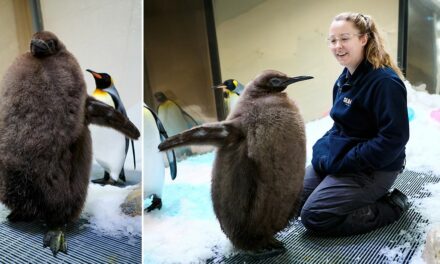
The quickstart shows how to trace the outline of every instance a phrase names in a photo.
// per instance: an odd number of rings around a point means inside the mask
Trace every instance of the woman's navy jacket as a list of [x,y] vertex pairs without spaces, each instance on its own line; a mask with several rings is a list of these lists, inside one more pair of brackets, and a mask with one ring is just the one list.
[[405,160],[405,146],[409,138],[409,123],[407,111],[407,93],[403,82],[393,70],[387,67],[376,69],[366,60],[358,66],[353,75],[345,68],[335,84],[333,90],[333,106],[330,112],[330,116],[334,121],[333,127],[313,145],[313,153],[312,164],[317,172],[323,174],[328,174],[352,172],[393,171],[402,170]]

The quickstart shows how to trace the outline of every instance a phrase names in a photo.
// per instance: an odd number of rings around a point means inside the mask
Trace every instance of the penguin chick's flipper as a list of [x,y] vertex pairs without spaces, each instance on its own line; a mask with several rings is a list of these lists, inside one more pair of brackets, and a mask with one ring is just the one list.
[[97,100],[90,96],[88,96],[86,100],[86,118],[87,124],[93,123],[93,124],[110,127],[119,131],[128,137],[134,139],[138,139],[140,135],[139,131],[136,127],[129,119],[119,112],[112,107],[102,102]]
[[49,246],[49,247],[52,252],[54,257],[55,257],[58,252],[62,252],[66,254],[67,254],[67,242],[64,235],[63,231],[60,229],[53,229],[55,230],[50,230],[44,235],[43,242],[43,247],[45,248]]
[[146,208],[146,211],[149,212],[155,209],[156,209],[160,210],[162,206],[162,202],[161,197],[160,199],[157,195],[153,195],[153,197],[152,202],[150,206]]
[[234,125],[234,120],[229,120],[229,121],[205,124],[200,126],[198,126],[180,133],[167,139],[158,146],[159,150],[162,151],[168,150],[177,147],[188,145],[208,145],[223,146],[235,143],[243,137],[241,130]]

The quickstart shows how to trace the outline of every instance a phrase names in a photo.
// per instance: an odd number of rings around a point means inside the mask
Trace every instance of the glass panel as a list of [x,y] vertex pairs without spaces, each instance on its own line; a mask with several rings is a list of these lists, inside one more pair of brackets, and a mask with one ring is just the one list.
[[377,0],[367,1],[343,1],[339,0],[325,1],[311,0],[307,1],[299,0],[248,0],[244,1],[226,0],[213,0],[222,80],[235,79],[245,85],[264,69],[273,69],[281,71],[289,75],[310,75],[316,77],[312,80],[296,83],[286,89],[289,96],[297,102],[306,121],[316,119],[325,115],[331,107],[332,101],[332,86],[343,69],[330,52],[326,42],[329,26],[334,16],[345,11],[356,11],[371,15],[377,23],[385,40],[386,49],[395,61],[397,57],[397,34],[399,1],[381,1]]
[[430,93],[439,93],[439,85],[437,80],[438,76],[438,65],[439,61],[438,54],[440,26],[439,18],[440,10],[438,1],[426,0],[414,0],[409,1],[408,20],[408,42],[407,59],[408,63],[406,76],[410,82],[421,90],[425,90]]

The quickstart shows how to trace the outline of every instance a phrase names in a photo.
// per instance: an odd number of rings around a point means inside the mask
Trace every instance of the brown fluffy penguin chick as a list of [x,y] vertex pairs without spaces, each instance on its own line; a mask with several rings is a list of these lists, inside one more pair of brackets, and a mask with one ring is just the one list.
[[[44,247],[49,246],[55,256],[58,251],[67,252],[67,244],[62,230],[67,222],[78,219],[85,201],[88,187],[91,162],[91,139],[87,123],[97,122],[103,125],[114,127],[119,117],[111,107],[107,108],[100,105],[94,106],[94,101],[87,98],[86,87],[80,66],[72,55],[52,32],[39,32],[33,35],[30,47],[31,51],[18,57],[8,70],[3,79],[0,106],[0,199],[11,211],[8,217],[9,221],[30,221],[39,219],[45,222],[49,230],[45,235],[43,241]],[[135,131],[131,135],[140,135],[133,124]],[[105,115],[105,123],[99,115]],[[121,126],[128,126],[122,122]]]
[[295,103],[282,91],[291,83],[312,78],[305,76],[291,78],[280,72],[268,69],[247,85],[234,110],[225,121],[202,125],[172,137],[159,145],[160,151],[188,144],[212,144],[218,147],[212,173],[212,198],[214,210],[222,229],[236,248],[244,250],[253,256],[266,257],[285,252],[282,243],[274,238],[275,234],[287,226],[289,221],[296,213],[303,184],[303,179],[305,171],[306,143],[304,122]]

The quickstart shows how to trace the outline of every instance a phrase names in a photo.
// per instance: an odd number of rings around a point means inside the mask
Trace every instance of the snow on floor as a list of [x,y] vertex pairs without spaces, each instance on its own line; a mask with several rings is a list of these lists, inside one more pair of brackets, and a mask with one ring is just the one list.
[[[178,163],[178,171],[177,178],[172,182],[168,171],[166,175],[166,183],[163,195],[163,206],[161,210],[156,210],[144,215],[143,236],[142,240],[144,247],[144,263],[183,263],[200,262],[213,257],[228,254],[232,251],[232,245],[221,230],[212,208],[210,193],[210,178],[214,153],[209,153],[196,157],[192,157]],[[151,200],[147,199],[145,205],[149,205]]]
[[[178,174],[175,181],[170,180],[169,172],[166,173],[166,180],[163,193],[163,208],[144,215],[143,249],[144,263],[202,263],[209,259],[218,259],[223,255],[234,254],[233,246],[221,231],[217,220],[213,212],[210,195],[210,177],[214,152],[203,155],[192,157],[178,164]],[[407,169],[418,172],[433,173],[440,176],[440,123],[430,116],[431,112],[440,108],[440,96],[417,91],[407,83],[408,105],[415,113],[414,117],[410,122],[410,139],[407,145]],[[431,192],[433,196],[425,198],[410,197],[414,207],[432,224],[426,225],[420,225],[421,232],[427,232],[433,223],[440,224],[440,210],[433,210],[433,208],[440,208],[440,184],[428,184],[425,188],[427,192]],[[306,125],[307,133],[307,164],[311,163],[312,145],[332,126],[332,120],[328,116],[319,120],[310,122]],[[379,253],[386,256],[390,263],[398,263],[403,251],[409,245],[404,244],[391,248],[383,248]],[[412,263],[416,264],[423,263],[421,256],[421,246],[412,259]],[[149,205],[151,201],[147,199],[145,205]]]
[[85,224],[99,234],[117,237],[128,236],[128,237],[137,236],[141,236],[142,228],[142,221],[141,216],[131,217],[122,213],[120,206],[124,201],[126,197],[137,186],[128,186],[123,188],[112,186],[103,186],[96,184],[90,184],[89,187],[87,199],[81,217],[87,219],[89,223]]

